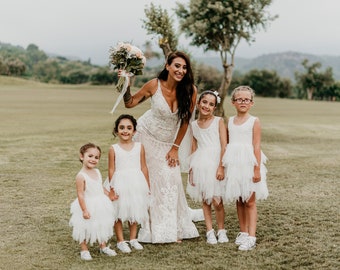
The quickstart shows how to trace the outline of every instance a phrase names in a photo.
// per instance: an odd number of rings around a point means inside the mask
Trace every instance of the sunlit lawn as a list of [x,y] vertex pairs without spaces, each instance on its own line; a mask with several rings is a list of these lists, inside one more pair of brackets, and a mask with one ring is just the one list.
[[[74,178],[81,165],[78,160],[78,148],[88,141],[101,145],[103,153],[99,168],[105,178],[107,173],[107,155],[109,146],[114,142],[111,130],[115,117],[126,110],[121,105],[114,116],[109,113],[116,97],[111,86],[65,86],[47,85],[0,77],[0,207],[1,211],[0,224],[1,237],[0,246],[0,269],[339,269],[340,239],[339,233],[340,157],[340,103],[274,99],[256,97],[252,113],[260,117],[262,124],[262,148],[269,158],[268,169],[268,186],[271,194],[267,201],[258,203],[259,218],[257,231],[258,245],[255,250],[248,252],[239,252],[233,242],[238,231],[238,224],[234,205],[226,205],[226,226],[231,243],[208,246],[205,242],[205,222],[196,223],[201,236],[197,239],[187,240],[180,244],[146,245],[144,251],[121,254],[113,258],[105,257],[99,254],[98,246],[90,247],[94,260],[90,262],[80,261],[78,244],[71,239],[71,229],[68,225],[70,204],[76,197]],[[150,105],[146,103],[142,107],[127,110],[138,118]],[[227,101],[226,108],[228,116],[235,113]],[[113,248],[116,244],[114,236],[110,241]],[[193,208],[200,206],[188,200]]]

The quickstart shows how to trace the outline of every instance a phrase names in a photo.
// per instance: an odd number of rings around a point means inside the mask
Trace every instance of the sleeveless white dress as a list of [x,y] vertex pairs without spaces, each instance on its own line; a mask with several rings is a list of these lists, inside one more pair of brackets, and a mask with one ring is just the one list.
[[97,179],[94,179],[84,172],[80,171],[79,174],[83,175],[85,182],[85,188],[84,197],[87,209],[90,214],[90,219],[84,219],[82,211],[79,204],[78,198],[73,201],[70,208],[71,216],[69,224],[73,229],[72,238],[80,243],[84,241],[84,240],[92,245],[94,242],[98,241],[98,243],[106,242],[113,236],[114,212],[111,200],[104,193],[102,183],[102,177],[98,169],[95,169],[98,175]]
[[219,122],[221,118],[214,116],[213,120],[207,128],[200,128],[196,120],[191,123],[192,132],[194,137],[197,141],[197,148],[190,158],[190,167],[192,170],[192,175],[195,186],[192,186],[189,182],[187,185],[187,192],[193,200],[200,202],[205,201],[208,205],[214,200],[218,203],[220,203],[224,195],[225,189],[225,180],[216,180],[216,173],[220,162],[221,152],[221,148],[219,132]]
[[192,238],[199,236],[197,229],[191,219],[191,214],[187,203],[183,186],[180,168],[179,165],[173,168],[169,167],[165,158],[173,143],[179,128],[179,122],[177,116],[177,112],[172,112],[163,95],[158,80],[158,87],[156,92],[151,98],[151,109],[146,112],[138,119],[137,130],[134,139],[141,142],[144,146],[146,154],[146,160],[149,172],[151,196],[150,209],[149,208],[150,221],[142,224],[138,234],[138,239],[140,242],[163,243],[175,242],[179,239]]
[[131,223],[135,222],[140,223],[147,222],[149,219],[148,211],[149,203],[149,188],[144,175],[141,169],[140,160],[141,144],[135,141],[132,149],[128,151],[124,149],[118,144],[112,145],[115,153],[115,171],[111,180],[110,184],[114,189],[116,193],[119,197],[118,200],[113,201],[113,207],[114,205],[116,219],[120,219],[122,222],[127,221]]
[[227,146],[223,161],[227,171],[227,177],[225,198],[227,202],[234,202],[241,198],[243,202],[247,201],[253,191],[255,192],[256,200],[262,200],[268,198],[268,190],[266,180],[266,176],[267,170],[264,164],[266,163],[267,158],[261,150],[261,162],[260,167],[261,177],[261,181],[256,183],[253,182],[254,166],[257,165],[257,161],[254,152],[252,140],[253,138],[253,128],[256,117],[250,116],[247,121],[240,125],[234,125],[234,115],[228,122],[229,142]]

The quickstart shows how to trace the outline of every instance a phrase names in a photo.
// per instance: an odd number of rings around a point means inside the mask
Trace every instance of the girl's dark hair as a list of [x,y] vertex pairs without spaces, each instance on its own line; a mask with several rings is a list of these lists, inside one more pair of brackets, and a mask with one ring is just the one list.
[[[84,155],[87,150],[91,148],[96,148],[99,152],[101,157],[101,148],[98,146],[92,143],[88,143],[82,146],[81,147],[79,151],[82,156]],[[81,163],[84,163],[82,162],[84,161],[80,160]]]
[[[166,61],[166,65],[171,65],[174,59],[178,57],[182,58],[186,62],[186,66],[187,72],[183,78],[178,84],[176,88],[176,97],[178,104],[178,119],[188,123],[191,117],[191,113],[190,110],[192,106],[192,98],[194,91],[194,78],[192,69],[189,57],[185,53],[178,51],[169,54]],[[158,78],[159,79],[166,81],[168,77],[168,71],[165,66],[164,69],[159,73]]]
[[131,115],[127,114],[123,114],[121,115],[116,119],[113,130],[112,134],[113,134],[115,137],[118,132],[118,128],[119,124],[120,123],[122,119],[128,119],[132,122],[134,129],[135,132],[136,130],[137,124],[137,120]]
[[216,107],[218,102],[217,97],[213,90],[206,90],[202,92],[199,97],[198,102],[199,103],[204,96],[209,94],[210,95],[214,96],[215,98],[215,107]]

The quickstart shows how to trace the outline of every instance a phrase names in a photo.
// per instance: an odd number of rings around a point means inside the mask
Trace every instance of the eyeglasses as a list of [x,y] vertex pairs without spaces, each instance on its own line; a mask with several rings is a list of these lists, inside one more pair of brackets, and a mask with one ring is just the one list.
[[233,101],[234,101],[238,104],[243,104],[241,103],[249,104],[254,100],[250,99],[245,98],[247,99],[238,98],[237,99],[233,99]]

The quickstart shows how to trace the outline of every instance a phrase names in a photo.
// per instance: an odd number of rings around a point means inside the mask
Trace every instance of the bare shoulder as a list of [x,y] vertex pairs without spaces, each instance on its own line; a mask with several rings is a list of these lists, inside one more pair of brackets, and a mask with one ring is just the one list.
[[78,174],[76,176],[76,181],[77,183],[85,181],[84,175],[80,172],[78,172]]
[[145,83],[143,87],[151,96],[156,92],[158,85],[158,78],[153,78],[155,79],[152,79]]
[[260,123],[260,121],[259,117],[255,116],[253,116],[255,119],[255,123]]
[[260,119],[258,117],[254,116],[255,120],[254,121],[254,128],[261,128],[261,126]]

